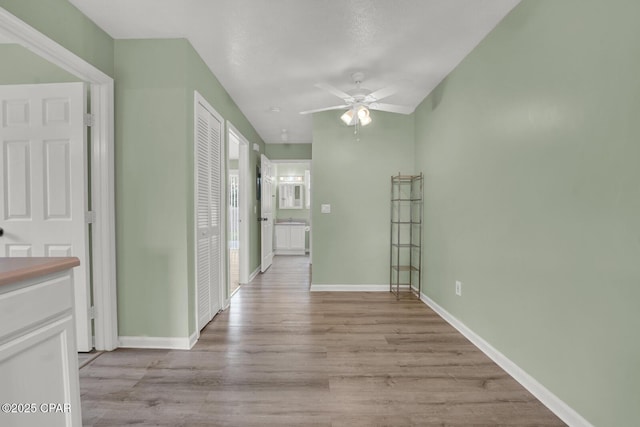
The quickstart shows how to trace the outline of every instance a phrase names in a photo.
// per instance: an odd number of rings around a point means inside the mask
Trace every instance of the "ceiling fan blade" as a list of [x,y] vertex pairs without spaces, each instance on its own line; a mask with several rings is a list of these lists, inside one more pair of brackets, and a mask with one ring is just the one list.
[[340,105],[329,107],[304,111],[303,111],[298,114],[308,114],[325,111],[341,109],[346,108],[351,106],[344,104],[346,105]]
[[414,111],[413,107],[398,105],[391,104],[381,103],[376,102],[369,105],[369,109],[376,110],[404,114],[410,114]]
[[352,96],[331,85],[324,83],[317,83],[315,86],[321,89],[323,89],[340,98],[344,100],[351,99],[352,99]]
[[380,100],[396,93],[399,89],[400,88],[396,85],[391,85],[373,92],[367,96],[375,99],[376,100]]

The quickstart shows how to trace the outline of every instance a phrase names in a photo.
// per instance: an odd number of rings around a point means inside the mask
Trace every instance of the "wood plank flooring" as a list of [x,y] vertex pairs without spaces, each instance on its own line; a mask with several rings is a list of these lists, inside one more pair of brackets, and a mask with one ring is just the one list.
[[146,350],[118,350],[102,355],[80,370],[83,420],[87,426],[155,425],[172,426],[532,426],[560,426],[565,425],[522,387],[423,303],[409,296],[399,301],[390,293],[309,293],[309,258],[277,256],[269,270],[238,291],[227,311],[220,314],[205,328],[197,345],[190,351]]

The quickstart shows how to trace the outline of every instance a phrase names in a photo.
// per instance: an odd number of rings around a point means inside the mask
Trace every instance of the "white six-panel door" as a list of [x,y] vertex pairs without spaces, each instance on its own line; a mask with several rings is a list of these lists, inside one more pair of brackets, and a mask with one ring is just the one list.
[[202,329],[222,307],[222,255],[222,209],[224,205],[221,180],[222,174],[222,151],[223,119],[196,91],[195,98],[195,178],[196,275],[197,317],[198,330]]
[[273,258],[273,220],[274,200],[273,193],[274,181],[273,164],[265,155],[261,155],[261,173],[262,177],[261,192],[261,237],[262,241],[261,250],[261,272],[265,272],[271,266]]
[[86,91],[83,83],[52,84],[0,86],[0,219],[4,234],[0,239],[0,256],[13,257],[45,256],[49,257],[74,256],[80,259],[81,265],[73,271],[77,347],[79,351],[88,351],[92,348],[89,310],[90,306],[88,236],[85,216],[87,209],[86,129],[83,123],[86,103]]

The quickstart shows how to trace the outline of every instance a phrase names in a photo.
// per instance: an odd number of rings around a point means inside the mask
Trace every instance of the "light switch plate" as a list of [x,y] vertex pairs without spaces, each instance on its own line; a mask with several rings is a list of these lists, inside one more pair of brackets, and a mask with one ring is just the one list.
[[326,213],[324,214],[331,213],[331,205],[329,204],[321,204],[321,213]]

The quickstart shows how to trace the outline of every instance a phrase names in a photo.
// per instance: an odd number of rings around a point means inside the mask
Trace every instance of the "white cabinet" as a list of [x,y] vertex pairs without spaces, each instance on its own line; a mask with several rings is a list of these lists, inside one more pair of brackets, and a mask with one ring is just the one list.
[[284,223],[284,224],[275,224],[275,251],[276,255],[304,255],[305,253],[306,224],[298,224]]
[[290,249],[294,250],[298,250],[305,251],[305,226],[301,225],[302,226],[289,226],[290,230]]
[[288,250],[290,246],[290,226],[280,225],[275,225],[274,230],[275,228],[275,251],[276,255],[282,254],[284,250]]
[[0,284],[0,379],[0,403],[17,404],[9,408],[8,413],[0,413],[1,425],[6,426],[78,426],[82,425],[73,308],[73,282],[70,269],[10,283]]

